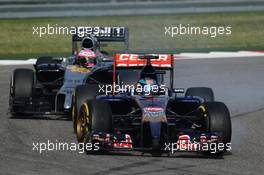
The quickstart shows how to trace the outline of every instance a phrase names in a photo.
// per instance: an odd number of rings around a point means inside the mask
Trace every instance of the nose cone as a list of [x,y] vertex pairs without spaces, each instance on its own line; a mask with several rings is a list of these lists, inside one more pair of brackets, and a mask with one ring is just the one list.
[[151,122],[149,123],[150,125],[150,129],[152,138],[155,139],[159,139],[160,138],[161,124],[160,122]]

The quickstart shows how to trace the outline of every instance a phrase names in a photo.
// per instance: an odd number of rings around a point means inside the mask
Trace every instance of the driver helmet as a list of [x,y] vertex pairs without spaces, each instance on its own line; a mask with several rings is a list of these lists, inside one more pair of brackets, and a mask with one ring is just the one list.
[[141,87],[143,92],[143,94],[147,95],[151,95],[152,93],[153,88],[152,90],[152,88],[157,85],[158,85],[156,80],[150,77],[146,77],[141,79],[138,81],[138,83]]
[[86,67],[87,68],[91,68],[95,66],[96,62],[96,55],[92,50],[88,49],[84,49],[82,50],[78,53],[76,63],[80,66]]

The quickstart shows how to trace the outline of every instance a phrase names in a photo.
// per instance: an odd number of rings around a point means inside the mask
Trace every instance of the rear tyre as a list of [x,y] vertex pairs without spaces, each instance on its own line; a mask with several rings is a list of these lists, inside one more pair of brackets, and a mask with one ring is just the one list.
[[207,87],[191,87],[193,88],[188,88],[186,92],[185,96],[197,96],[203,98],[206,102],[210,102],[214,101],[214,94],[212,89]]
[[[12,100],[15,98],[30,98],[33,96],[34,78],[34,74],[33,70],[29,69],[15,69],[11,78],[10,87],[10,105],[12,105]],[[12,110],[12,113],[15,114],[17,113],[16,109],[11,106],[10,106]]]
[[112,114],[111,109],[108,103],[109,102],[98,100],[89,100],[84,103],[81,106],[78,118],[77,117],[76,127],[76,131],[77,139],[79,143],[84,143],[84,144],[90,141],[89,139],[89,135],[91,131],[96,132],[112,133]]
[[204,112],[203,116],[205,119],[205,128],[207,132],[214,133],[221,133],[220,140],[220,142],[224,144],[225,145],[224,150],[221,150],[216,153],[221,154],[222,154],[226,151],[227,147],[228,149],[227,144],[230,144],[231,140],[232,130],[231,120],[229,111],[225,104],[221,102],[206,102],[208,103],[204,103],[200,108],[203,108],[203,112]]
[[98,85],[80,85],[75,88],[75,91],[73,95],[72,108],[72,116],[74,132],[76,133],[76,127],[77,117],[79,116],[78,112],[79,113],[81,106],[86,100],[90,100],[94,99],[98,92]]

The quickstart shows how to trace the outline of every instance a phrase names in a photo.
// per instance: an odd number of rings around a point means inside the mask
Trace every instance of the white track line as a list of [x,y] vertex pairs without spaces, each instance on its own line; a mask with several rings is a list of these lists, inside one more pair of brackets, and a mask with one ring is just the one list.
[[251,57],[264,57],[264,52],[260,52],[244,51],[240,51],[238,52],[218,52],[200,53],[184,53],[176,54],[174,55],[174,59],[178,60],[193,59],[208,59],[225,58],[234,58]]
[[23,60],[0,60],[0,65],[24,65],[35,64],[36,60],[36,59],[31,58],[33,59]]

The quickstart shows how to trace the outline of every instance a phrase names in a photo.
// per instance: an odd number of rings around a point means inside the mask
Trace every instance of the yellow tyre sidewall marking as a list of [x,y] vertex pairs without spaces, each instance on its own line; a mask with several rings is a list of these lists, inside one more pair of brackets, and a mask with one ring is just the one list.
[[[88,130],[89,129],[90,119],[89,108],[87,103],[83,103],[83,106],[87,116],[86,119],[86,123],[88,126],[86,129]],[[87,130],[87,132],[88,132],[88,131]]]
[[72,97],[72,114],[71,114],[72,116],[72,120],[74,123],[76,119],[75,114],[76,116],[75,112],[76,108],[75,110],[76,106],[75,108],[75,99],[74,101],[75,97],[75,92],[74,90]]
[[[90,118],[88,105],[85,101],[82,106],[83,106],[84,109],[82,110],[85,110],[86,116],[86,120],[85,118],[86,123],[85,132],[88,133],[89,131],[89,127],[90,119],[88,118]],[[88,139],[87,137],[84,137],[83,143],[85,143],[89,140]]]
[[202,105],[201,104],[198,108],[199,111],[200,109],[203,113],[203,116],[206,117],[207,117],[206,108]]
[[[85,134],[89,132],[89,109],[87,104],[85,103],[83,103],[81,107],[81,112],[79,112],[77,119],[76,119],[78,124],[79,121],[78,120],[79,120],[84,117],[85,127],[85,131],[81,131],[84,132],[81,134]],[[86,136],[84,136],[82,141],[80,142],[85,143],[86,143],[88,139]],[[78,130],[77,133],[78,135]]]

